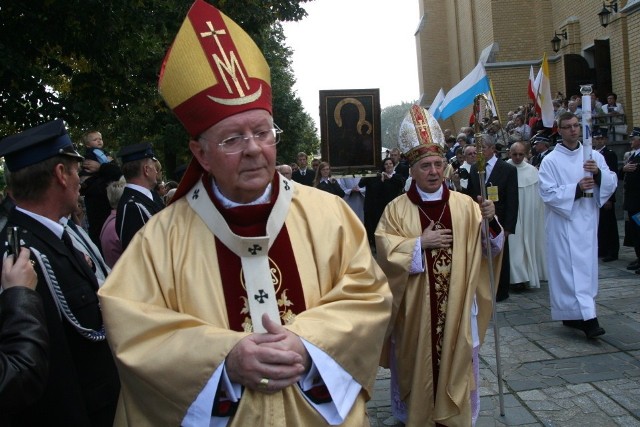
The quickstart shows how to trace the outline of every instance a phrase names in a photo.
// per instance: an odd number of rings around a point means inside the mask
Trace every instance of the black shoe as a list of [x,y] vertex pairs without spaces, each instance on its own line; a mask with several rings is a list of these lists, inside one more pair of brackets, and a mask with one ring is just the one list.
[[569,327],[581,330],[583,330],[583,327],[584,321],[580,319],[581,320],[564,320],[562,321],[563,325]]
[[507,295],[497,295],[496,298],[496,302],[501,302],[509,298],[509,294],[505,294]]
[[599,325],[597,318],[593,318],[583,322],[583,329],[587,338],[591,339],[605,334],[605,330],[601,327]]
[[603,262],[609,262],[617,260],[619,258],[616,256],[607,256],[602,259]]
[[640,268],[640,261],[638,260],[636,260],[631,263],[627,265],[626,269],[631,270],[636,270]]

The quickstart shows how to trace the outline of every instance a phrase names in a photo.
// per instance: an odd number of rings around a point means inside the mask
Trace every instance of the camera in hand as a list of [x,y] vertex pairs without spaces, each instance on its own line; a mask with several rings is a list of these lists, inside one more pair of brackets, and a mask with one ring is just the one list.
[[468,179],[469,177],[469,173],[466,169],[461,167],[461,168],[458,169],[458,174],[461,179]]
[[20,252],[20,231],[19,227],[14,227],[10,226],[6,228],[7,236],[7,241],[9,248],[11,254],[18,256]]

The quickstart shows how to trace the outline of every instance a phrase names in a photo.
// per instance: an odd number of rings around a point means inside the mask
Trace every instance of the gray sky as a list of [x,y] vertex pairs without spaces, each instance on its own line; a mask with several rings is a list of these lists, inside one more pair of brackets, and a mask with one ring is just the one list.
[[380,0],[315,0],[303,5],[308,14],[301,22],[284,24],[287,45],[294,50],[292,61],[297,82],[294,87],[308,114],[318,123],[319,91],[337,89],[362,89],[379,88],[381,108],[419,99],[415,34],[419,20],[418,0],[397,0],[392,2]]

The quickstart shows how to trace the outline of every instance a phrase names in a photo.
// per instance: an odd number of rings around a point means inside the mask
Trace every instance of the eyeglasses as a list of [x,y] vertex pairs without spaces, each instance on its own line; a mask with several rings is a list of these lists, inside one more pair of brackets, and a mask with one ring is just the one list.
[[[251,139],[258,145],[262,147],[274,146],[280,142],[280,136],[283,132],[275,123],[273,128],[265,130],[247,136],[239,135],[228,137],[217,144],[219,149],[228,155],[240,153],[246,149]],[[202,136],[198,139],[202,139],[208,142],[212,142]]]
[[573,129],[571,128],[577,129],[581,127],[581,125],[579,124],[575,124],[571,125],[561,126],[560,128],[564,130]]

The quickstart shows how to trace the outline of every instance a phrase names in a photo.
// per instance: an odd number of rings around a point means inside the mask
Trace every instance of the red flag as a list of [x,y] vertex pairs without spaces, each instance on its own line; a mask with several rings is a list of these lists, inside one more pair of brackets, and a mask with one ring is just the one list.
[[536,96],[534,88],[534,83],[535,81],[533,68],[531,65],[530,70],[530,72],[528,84],[528,96],[531,100],[535,102],[536,98]]
[[538,101],[539,93],[540,88],[539,79],[542,73],[542,68],[539,72],[535,79],[534,78],[533,68],[531,65],[530,69],[530,73],[528,85],[528,95],[530,99],[532,99],[536,112],[541,113],[541,109]]

